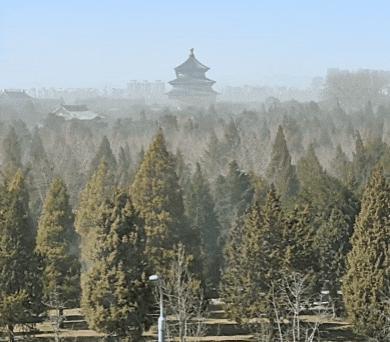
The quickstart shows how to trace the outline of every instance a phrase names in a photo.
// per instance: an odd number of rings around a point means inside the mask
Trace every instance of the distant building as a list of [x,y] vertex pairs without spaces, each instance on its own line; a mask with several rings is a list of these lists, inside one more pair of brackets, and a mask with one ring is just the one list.
[[92,111],[90,111],[86,105],[65,105],[63,104],[57,109],[54,112],[50,113],[56,116],[64,118],[66,120],[78,119],[79,120],[91,120],[103,118],[96,113]]
[[26,119],[30,119],[34,117],[36,113],[35,103],[34,98],[30,96],[23,90],[6,89],[0,92],[0,115],[2,119],[9,118],[13,118],[13,119],[22,117]]
[[192,105],[207,105],[215,103],[217,92],[212,89],[212,87],[216,82],[207,78],[205,74],[210,68],[201,63],[195,58],[194,49],[191,49],[188,59],[183,63],[175,68],[176,78],[168,83],[173,87],[168,93],[168,97],[173,100]]
[[166,98],[165,91],[165,83],[160,80],[157,80],[153,82],[150,82],[146,80],[142,81],[133,80],[127,84],[127,97],[133,100],[141,100],[145,103],[149,103],[150,104],[154,103],[161,102]]
[[19,101],[31,101],[32,99],[32,97],[27,94],[25,90],[18,90],[10,89],[6,89],[2,91],[0,95],[0,99],[4,100]]

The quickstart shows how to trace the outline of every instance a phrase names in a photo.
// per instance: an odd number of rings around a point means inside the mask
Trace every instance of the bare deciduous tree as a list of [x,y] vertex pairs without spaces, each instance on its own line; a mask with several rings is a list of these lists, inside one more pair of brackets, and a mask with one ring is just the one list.
[[205,336],[204,314],[205,304],[201,287],[201,282],[193,276],[190,270],[191,257],[187,257],[184,246],[179,245],[177,249],[175,258],[172,262],[170,270],[164,278],[162,286],[168,315],[167,334],[169,339],[174,338],[178,338],[180,342],[185,342],[189,336],[194,337]]

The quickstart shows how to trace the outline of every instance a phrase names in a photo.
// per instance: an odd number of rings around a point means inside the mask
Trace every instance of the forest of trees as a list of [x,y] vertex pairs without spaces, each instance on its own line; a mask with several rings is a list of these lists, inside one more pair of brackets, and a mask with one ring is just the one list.
[[[339,104],[332,108],[323,108],[317,103],[288,102],[236,113],[230,108],[212,107],[204,111],[193,109],[178,111],[164,109],[161,113],[141,112],[139,118],[128,117],[111,122],[64,120],[53,115],[34,127],[29,127],[22,121],[2,122],[0,210],[0,323],[11,342],[17,325],[34,322],[46,310],[81,307],[90,327],[122,341],[140,341],[143,333],[152,325],[151,313],[155,312],[155,298],[148,277],[155,273],[164,276],[165,288],[170,293],[177,291],[201,301],[221,297],[229,317],[245,326],[254,318],[268,317],[262,333],[263,341],[307,341],[299,323],[300,306],[288,306],[292,295],[309,305],[326,290],[333,315],[348,317],[357,333],[377,341],[386,341],[390,334],[390,108],[372,106],[369,102],[362,109],[346,113]],[[286,318],[296,323],[290,330],[281,322]],[[167,309],[175,312],[178,306],[171,302]],[[192,304],[191,311],[202,310]]]

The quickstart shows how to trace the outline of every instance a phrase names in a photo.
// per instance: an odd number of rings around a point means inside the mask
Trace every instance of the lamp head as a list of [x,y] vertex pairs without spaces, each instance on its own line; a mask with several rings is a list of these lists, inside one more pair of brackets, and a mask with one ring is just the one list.
[[153,275],[149,276],[149,281],[158,281],[160,279],[158,275],[154,274],[156,275]]

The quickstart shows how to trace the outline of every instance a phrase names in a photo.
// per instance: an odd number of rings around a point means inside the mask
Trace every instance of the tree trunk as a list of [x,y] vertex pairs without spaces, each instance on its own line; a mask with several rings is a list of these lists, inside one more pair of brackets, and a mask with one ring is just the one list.
[[12,324],[8,324],[7,329],[8,336],[8,340],[9,342],[13,342],[15,341],[14,334],[14,326]]

